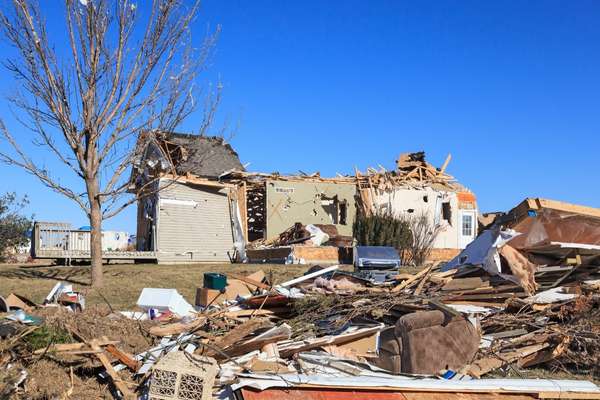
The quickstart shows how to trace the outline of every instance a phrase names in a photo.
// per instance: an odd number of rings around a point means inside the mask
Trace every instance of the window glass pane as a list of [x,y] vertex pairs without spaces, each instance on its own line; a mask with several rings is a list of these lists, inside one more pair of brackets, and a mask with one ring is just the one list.
[[473,226],[472,221],[473,223],[473,219],[471,215],[463,215],[462,218],[462,235],[465,236],[472,236],[472,232]]

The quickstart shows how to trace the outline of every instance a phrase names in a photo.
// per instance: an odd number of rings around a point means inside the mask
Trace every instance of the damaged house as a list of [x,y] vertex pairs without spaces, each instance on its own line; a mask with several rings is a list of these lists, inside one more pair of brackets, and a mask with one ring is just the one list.
[[429,221],[429,225],[436,230],[432,253],[429,257],[431,261],[446,261],[454,257],[476,237],[478,210],[475,195],[444,172],[450,160],[450,155],[442,167],[436,168],[426,161],[424,152],[401,154],[396,163],[396,169],[392,171],[369,169],[366,174],[356,173],[360,196],[365,212],[388,212],[397,217],[406,218],[424,216]]
[[287,248],[259,256],[258,260],[287,261],[294,247],[304,254],[296,257],[294,262],[342,262],[342,254],[350,254],[340,248],[352,245],[353,223],[358,212],[390,212],[397,216],[424,215],[438,231],[431,260],[447,260],[453,257],[475,237],[477,232],[477,207],[474,195],[444,172],[448,161],[439,169],[426,162],[423,152],[400,155],[395,171],[369,169],[365,174],[356,171],[355,176],[322,177],[318,174],[286,175],[245,172],[234,149],[219,138],[171,133],[152,133],[135,165],[131,183],[138,189],[148,184],[148,195],[141,198],[138,206],[137,251],[157,251],[157,261],[161,263],[246,261],[246,244],[251,243],[273,243],[279,236],[288,234],[294,226],[316,226],[328,234],[329,240],[309,247],[305,241],[279,241],[278,246]]
[[147,140],[140,158],[135,161],[131,181],[138,188],[148,185],[149,194],[138,201],[137,226],[137,251],[157,251],[157,263],[202,262],[217,262],[230,261],[229,255],[233,256],[235,234],[232,219],[236,218],[238,212],[234,199],[236,187],[217,181],[218,176],[229,170],[243,170],[238,155],[222,138],[172,133],[145,133],[153,136]]

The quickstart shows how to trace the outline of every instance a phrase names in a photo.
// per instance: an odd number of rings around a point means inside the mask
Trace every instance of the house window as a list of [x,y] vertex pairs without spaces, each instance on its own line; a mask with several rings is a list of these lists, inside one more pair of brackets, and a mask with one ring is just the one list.
[[[321,202],[321,206],[329,218],[331,224],[337,224],[338,222],[338,210],[337,203],[334,199],[330,199],[322,198]],[[315,216],[317,215],[316,213]]]
[[473,236],[473,216],[469,214],[464,214],[466,215],[462,215],[462,235],[465,236]]
[[344,225],[348,224],[347,223],[347,202],[345,201],[339,203],[339,224]]
[[452,225],[452,214],[450,202],[443,202],[442,205],[442,218],[450,225]]
[[320,199],[321,206],[330,219],[331,223],[336,225],[338,224],[343,225],[347,225],[347,208],[348,204],[347,200],[340,201],[337,195],[333,196],[332,198],[328,198],[321,194],[321,201]]

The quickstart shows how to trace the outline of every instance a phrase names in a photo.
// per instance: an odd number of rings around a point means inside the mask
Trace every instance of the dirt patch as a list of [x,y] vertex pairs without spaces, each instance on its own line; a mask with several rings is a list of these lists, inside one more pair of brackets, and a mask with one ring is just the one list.
[[[108,399],[112,398],[107,384],[102,383],[92,376],[81,378],[81,371],[74,371],[71,376],[70,369],[50,360],[44,359],[29,366],[27,370],[29,375],[24,387],[24,396],[20,397],[34,400],[68,398],[69,400],[100,399]],[[91,375],[94,371],[88,371]]]

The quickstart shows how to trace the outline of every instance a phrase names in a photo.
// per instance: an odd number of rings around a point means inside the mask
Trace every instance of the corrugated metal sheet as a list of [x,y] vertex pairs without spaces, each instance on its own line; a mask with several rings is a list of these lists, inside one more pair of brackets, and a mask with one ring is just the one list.
[[175,183],[159,193],[158,241],[159,263],[170,262],[215,262],[230,261],[227,252],[233,251],[233,239],[229,203],[226,193],[213,188],[193,186]]

